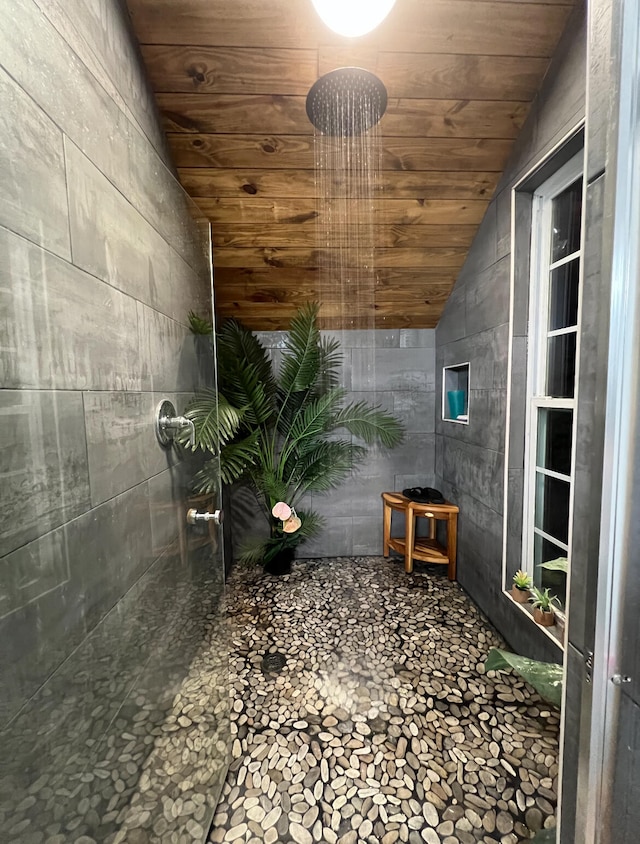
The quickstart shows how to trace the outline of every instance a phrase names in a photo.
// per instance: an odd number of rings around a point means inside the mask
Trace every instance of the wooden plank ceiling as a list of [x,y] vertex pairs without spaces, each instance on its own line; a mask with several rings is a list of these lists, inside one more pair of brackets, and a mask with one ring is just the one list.
[[[380,328],[435,326],[571,10],[574,0],[514,0],[398,0],[390,15],[373,34],[350,40],[333,34],[319,20],[309,0],[127,0],[182,184],[212,223],[218,316],[236,316],[253,329],[283,329],[301,302],[319,299],[323,327],[339,328],[373,324]],[[314,172],[313,129],[305,113],[306,93],[319,76],[340,66],[361,66],[375,73],[387,88],[390,103],[381,121],[382,171],[375,206],[375,274],[370,301],[357,312],[336,297],[320,269],[334,243],[317,243],[323,213]]]

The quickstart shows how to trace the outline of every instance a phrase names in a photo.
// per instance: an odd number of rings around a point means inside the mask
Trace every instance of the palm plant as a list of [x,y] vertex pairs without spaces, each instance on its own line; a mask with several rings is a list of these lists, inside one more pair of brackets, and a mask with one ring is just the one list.
[[[346,392],[339,386],[339,341],[321,336],[317,326],[318,304],[308,304],[293,318],[277,374],[264,347],[252,333],[235,320],[226,321],[217,335],[219,389],[200,392],[189,405],[185,414],[195,422],[196,447],[219,458],[221,480],[226,483],[242,480],[252,487],[270,526],[270,538],[244,550],[242,560],[267,563],[285,549],[291,549],[318,532],[323,522],[318,513],[298,507],[306,493],[327,491],[339,485],[366,453],[366,448],[334,435],[341,428],[368,444],[378,442],[391,449],[403,439],[403,427],[395,417],[362,401],[345,403]],[[195,477],[194,487],[200,493],[215,491],[219,480],[217,458],[207,460]]]

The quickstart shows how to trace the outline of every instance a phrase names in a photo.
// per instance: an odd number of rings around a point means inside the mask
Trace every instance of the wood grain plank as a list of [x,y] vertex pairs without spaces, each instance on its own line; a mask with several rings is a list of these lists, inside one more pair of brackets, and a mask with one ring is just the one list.
[[[328,295],[333,300],[341,288],[339,280],[324,270],[316,268],[287,268],[270,267],[257,269],[247,268],[216,268],[216,295],[223,301],[228,298],[242,298],[241,294],[258,296],[271,291],[286,297],[293,295],[300,289],[312,291],[314,295]],[[342,277],[345,283],[349,277],[355,286],[372,296],[385,291],[392,297],[401,289],[417,288],[421,290],[432,283],[440,285],[454,283],[457,274],[455,270],[444,268],[418,269],[380,268],[371,273],[345,271]]]
[[[159,93],[157,99],[166,132],[257,134],[278,133],[309,135],[313,129],[306,112],[306,97],[282,95],[258,95]],[[384,138],[395,136],[418,136],[468,138],[515,138],[526,116],[529,105],[521,102],[478,100],[391,99],[380,123],[380,131]]]
[[[218,249],[226,247],[239,248],[275,248],[288,247],[313,248],[317,246],[317,236],[315,220],[308,223],[292,226],[288,224],[259,225],[236,223],[229,224],[217,223],[212,226],[212,233],[214,248],[214,260]],[[476,225],[456,225],[379,225],[373,227],[373,239],[378,248],[431,248],[454,246],[469,247],[477,229]],[[333,233],[328,245],[337,245],[350,242],[350,234],[345,231]]]
[[[322,196],[322,185],[319,177],[314,170],[292,169],[288,170],[196,168],[179,168],[180,181],[192,197],[227,197],[246,198],[246,196],[308,198]],[[372,187],[375,194],[397,198],[481,199],[491,197],[497,183],[498,174],[473,171],[382,171]],[[344,189],[344,179],[336,173],[331,182],[334,188]]]
[[[370,329],[374,328],[387,329],[413,329],[436,328],[442,310],[441,306],[433,307],[426,306],[418,312],[413,309],[410,313],[400,314],[383,314],[377,313],[364,317],[355,318],[344,315],[335,318],[322,316],[318,320],[318,327],[323,330],[332,331],[339,331],[347,329]],[[282,316],[270,317],[261,316],[254,318],[249,314],[244,314],[241,321],[248,329],[257,331],[268,330],[276,331],[281,330],[287,330],[290,326],[290,321],[292,314]],[[220,323],[229,317],[239,317],[233,313],[218,313],[217,318]]]
[[390,98],[468,99],[477,100],[504,100],[530,102],[536,94],[549,63],[549,59],[524,56],[493,56],[411,52],[379,52],[349,47],[321,47],[318,52],[318,76],[342,66],[355,65],[366,68],[376,73],[385,85]]
[[154,91],[159,92],[250,94],[297,94],[305,96],[317,77],[317,50],[277,49],[263,48],[259,51],[245,47],[183,46],[147,44],[142,46],[142,54]]
[[[341,298],[334,301],[319,301],[321,316],[345,318],[347,310],[349,318],[380,314],[392,315],[397,312],[421,309],[434,313],[442,309],[447,294],[440,294],[440,301],[406,301],[402,309],[394,308],[394,302],[353,300],[346,303]],[[297,295],[292,295],[288,302],[277,299],[259,302],[242,300],[230,302],[220,302],[217,310],[229,316],[235,316],[243,322],[243,314],[248,314],[252,316],[275,317],[286,314],[291,318],[300,307],[310,302],[318,301],[314,291],[299,290]]]
[[479,224],[485,212],[488,202],[484,200],[428,200],[400,199],[348,200],[344,202],[320,201],[304,199],[265,199],[255,197],[247,200],[198,198],[197,205],[212,223],[253,223],[257,224],[282,223],[296,224],[316,220],[321,227],[325,225],[342,228],[371,225],[373,212],[375,222],[402,225],[414,224],[421,225]]
[[[215,268],[254,268],[277,267],[285,268],[300,267],[322,267],[337,263],[339,259],[343,266],[353,266],[358,256],[347,245],[343,251],[312,248],[275,248],[271,247],[257,248],[217,248],[215,252]],[[387,248],[375,249],[373,266],[377,268],[424,268],[435,267],[459,269],[462,265],[466,256],[467,247],[453,247],[412,248]]]
[[[559,4],[463,0],[405,0],[396,5],[382,25],[359,41],[364,46],[376,45],[379,49],[423,52],[497,55],[550,56],[567,19],[572,6]],[[324,26],[307,0],[216,0],[214,12],[210,0],[127,0],[138,40],[143,44],[179,44],[279,48],[316,48],[322,44],[340,44],[342,39]]]
[[[314,169],[313,137],[290,135],[241,135],[176,134],[170,133],[168,138],[176,167],[192,167],[306,169]],[[381,165],[383,170],[411,171],[415,170],[458,171],[470,170],[501,173],[513,142],[505,139],[406,138],[384,139]]]

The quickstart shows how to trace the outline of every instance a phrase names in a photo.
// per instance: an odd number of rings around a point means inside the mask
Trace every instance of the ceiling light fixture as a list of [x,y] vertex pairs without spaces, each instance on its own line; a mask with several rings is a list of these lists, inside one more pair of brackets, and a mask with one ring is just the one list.
[[312,0],[315,9],[325,24],[335,32],[346,37],[355,37],[363,35],[375,29],[387,16],[395,4],[395,0]]

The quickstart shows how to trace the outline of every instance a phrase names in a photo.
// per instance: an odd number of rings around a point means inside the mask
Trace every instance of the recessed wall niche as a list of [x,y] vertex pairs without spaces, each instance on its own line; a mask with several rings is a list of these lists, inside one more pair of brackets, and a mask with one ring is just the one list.
[[445,421],[468,425],[469,421],[469,373],[470,367],[469,362],[457,364],[443,367],[442,390],[442,419]]

